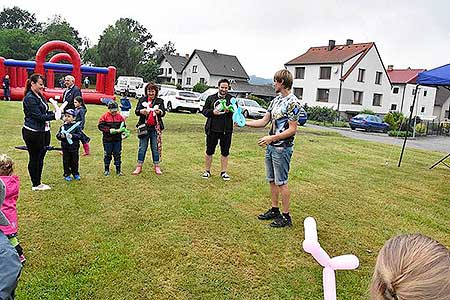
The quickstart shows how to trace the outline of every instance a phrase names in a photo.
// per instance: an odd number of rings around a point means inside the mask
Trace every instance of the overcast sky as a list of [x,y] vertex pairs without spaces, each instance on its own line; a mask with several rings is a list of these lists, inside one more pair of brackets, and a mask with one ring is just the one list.
[[64,18],[84,37],[88,37],[93,43],[97,43],[99,37],[105,28],[120,18],[127,17],[137,20],[149,30],[155,41],[162,45],[168,41],[173,41],[179,54],[191,53],[195,49],[210,51],[217,49],[219,53],[236,55],[249,75],[271,78],[274,72],[283,67],[286,62],[305,52],[310,46],[326,46],[331,38],[336,40],[336,44],[343,44],[348,39],[353,39],[355,43],[368,42],[375,42],[385,65],[393,64],[395,68],[425,68],[430,69],[450,62],[450,18],[447,14],[450,10],[450,1],[441,0],[417,1],[395,1],[391,0],[365,1],[358,0],[340,1],[316,0],[312,1],[296,0],[238,0],[216,1],[184,0],[158,1],[102,1],[90,0],[66,1],[32,0],[0,0],[0,8],[17,6],[36,14],[38,21],[45,21],[53,15],[58,14]]

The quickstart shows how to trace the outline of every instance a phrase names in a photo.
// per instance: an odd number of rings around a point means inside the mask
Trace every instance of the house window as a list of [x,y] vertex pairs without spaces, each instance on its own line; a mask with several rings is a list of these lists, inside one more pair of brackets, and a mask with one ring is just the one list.
[[198,66],[197,65],[193,65],[192,69],[192,73],[197,73],[198,71]]
[[320,67],[320,75],[319,79],[330,79],[331,77],[331,67]]
[[425,89],[423,96],[424,94],[424,97],[427,96],[427,91]]
[[363,96],[363,92],[361,91],[353,91],[353,100],[352,104],[358,105],[362,105]]
[[168,74],[172,74],[172,68],[168,68]]
[[304,79],[305,75],[305,67],[296,67],[295,70],[295,79]]
[[394,87],[393,90],[393,94],[398,94],[399,92],[399,87]]
[[375,106],[381,106],[381,102],[382,94],[377,94],[375,93],[373,97],[373,101],[372,105]]
[[358,74],[358,80],[356,81],[360,82],[364,82],[365,70],[366,69],[359,69]]
[[317,89],[317,101],[320,102],[328,102],[329,96],[329,89]]
[[182,79],[178,79],[177,82],[180,86],[182,83]]
[[294,91],[294,95],[299,99],[301,100],[303,96],[303,88],[294,88],[293,91]]
[[163,68],[159,68],[158,76],[159,75],[163,75],[164,73],[164,69]]
[[413,89],[412,91],[412,95],[415,95],[416,93],[416,89]]
[[186,79],[186,85],[191,85],[191,79],[192,78],[188,77]]
[[376,72],[375,84],[381,84],[382,72]]
[[201,84],[205,84],[205,78],[200,78],[200,82]]
[[421,108],[421,113],[425,113],[425,108],[423,105]]
[[390,110],[392,111],[396,111],[397,109],[397,104],[391,104],[391,109]]

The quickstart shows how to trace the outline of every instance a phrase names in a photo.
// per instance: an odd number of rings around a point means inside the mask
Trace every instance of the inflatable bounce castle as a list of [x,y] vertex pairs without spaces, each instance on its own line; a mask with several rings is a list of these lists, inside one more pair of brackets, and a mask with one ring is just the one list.
[[[25,85],[29,74],[34,73],[38,73],[46,76],[46,87],[43,95],[48,99],[50,98],[61,99],[64,89],[62,88],[55,88],[54,79],[54,72],[74,75],[75,79],[75,85],[81,88],[82,84],[82,76],[96,76],[96,85],[95,89],[82,89],[83,98],[86,103],[97,104],[101,104],[101,98],[114,98],[114,85],[116,73],[116,68],[111,66],[107,67],[96,67],[81,65],[80,55],[74,47],[66,42],[62,41],[50,41],[41,46],[37,52],[35,61],[25,61],[10,59],[6,59],[0,56],[0,81],[8,73],[10,80],[11,100],[23,100]],[[47,62],[45,61],[48,54],[53,50],[65,51],[55,55]],[[67,60],[70,64],[63,64],[58,62]],[[3,89],[0,89],[0,96],[3,96]]]

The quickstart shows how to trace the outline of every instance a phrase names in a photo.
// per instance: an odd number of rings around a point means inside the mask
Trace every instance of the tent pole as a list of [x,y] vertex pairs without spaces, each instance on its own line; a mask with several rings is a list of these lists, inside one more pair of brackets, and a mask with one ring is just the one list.
[[402,156],[403,158],[404,151],[406,144],[410,126],[414,108],[418,91],[418,87],[421,85],[417,84],[415,90],[415,94],[414,96],[412,105],[410,107],[410,115],[408,120],[406,132],[402,148],[401,154],[399,159],[398,166],[399,167],[401,166]]

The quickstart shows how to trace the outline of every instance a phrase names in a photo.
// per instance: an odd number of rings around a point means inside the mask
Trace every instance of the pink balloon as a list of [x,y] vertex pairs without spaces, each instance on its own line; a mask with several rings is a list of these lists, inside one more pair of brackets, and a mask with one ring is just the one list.
[[318,242],[317,227],[315,219],[311,217],[307,217],[304,221],[305,239],[306,240],[308,240]]
[[359,264],[359,259],[354,255],[343,255],[332,258],[331,259],[329,263],[330,267],[335,270],[350,270],[358,268]]
[[334,270],[328,267],[327,267],[323,269],[323,278],[324,298],[326,300],[336,300],[336,283]]
[[329,256],[320,246],[321,245],[317,242],[309,241],[305,240],[303,243],[303,247],[305,251],[311,254],[318,263],[324,267],[329,266],[330,257]]

